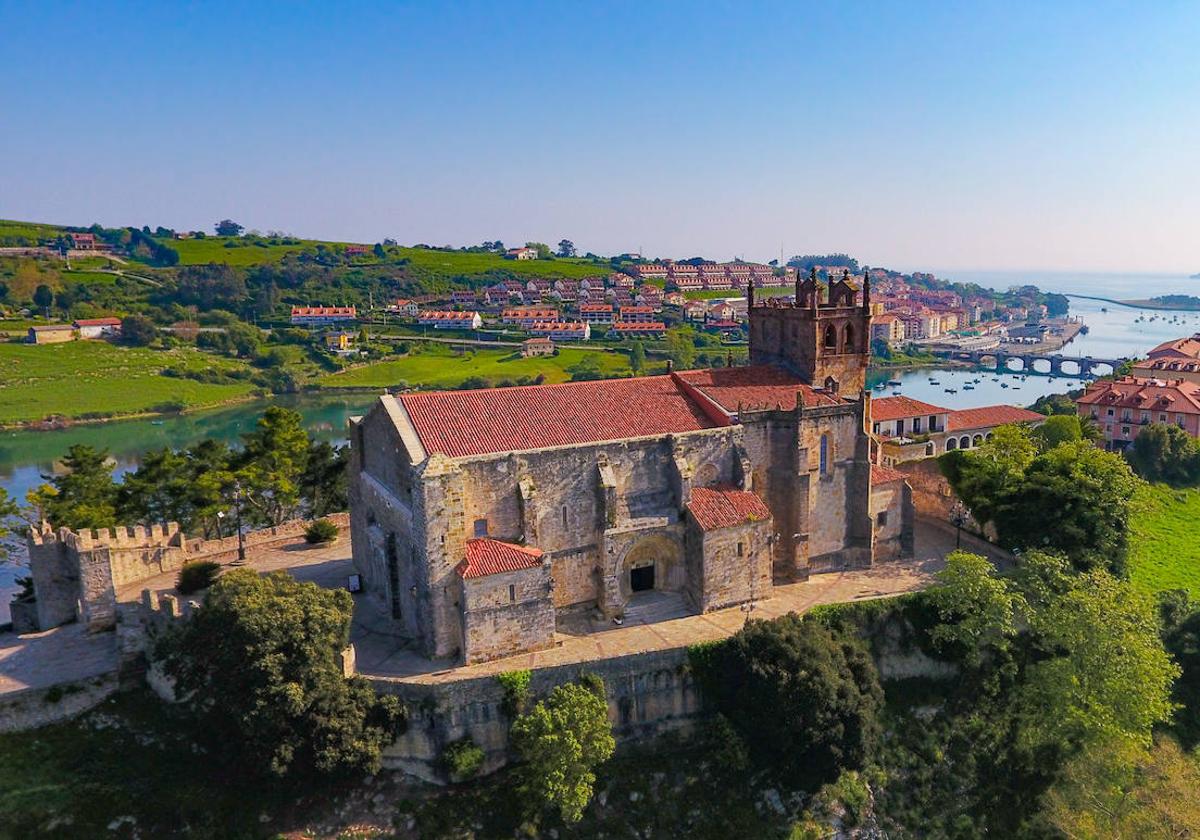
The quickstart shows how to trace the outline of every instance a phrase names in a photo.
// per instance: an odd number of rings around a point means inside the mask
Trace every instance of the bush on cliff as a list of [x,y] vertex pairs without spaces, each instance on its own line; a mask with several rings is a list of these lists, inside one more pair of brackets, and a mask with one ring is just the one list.
[[377,695],[369,683],[359,677],[343,677],[341,652],[347,647],[353,603],[348,593],[299,582],[283,572],[263,576],[241,568],[222,575],[210,589],[204,606],[162,638],[155,652],[176,685],[176,692],[195,719],[206,747],[235,773],[281,777],[309,773],[376,771],[380,765],[380,751],[403,729],[404,713],[395,697]]
[[841,771],[862,769],[874,751],[881,730],[877,719],[884,699],[876,668],[865,648],[854,638],[834,633],[820,623],[791,614],[773,621],[753,621],[726,642],[695,649],[690,660],[706,701],[727,718],[745,742],[756,765],[770,769],[799,788],[812,791],[837,779]]
[[216,581],[221,569],[219,562],[198,560],[185,563],[180,570],[177,582],[176,588],[180,594],[188,595],[208,588]]

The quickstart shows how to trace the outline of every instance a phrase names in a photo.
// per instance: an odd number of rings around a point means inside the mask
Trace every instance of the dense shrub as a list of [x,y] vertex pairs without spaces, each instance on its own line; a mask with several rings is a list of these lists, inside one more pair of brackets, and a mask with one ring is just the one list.
[[442,760],[446,770],[453,781],[461,781],[472,778],[477,774],[482,765],[485,756],[483,750],[469,737],[465,737],[448,745],[442,753]]
[[690,660],[706,701],[729,720],[745,741],[756,764],[765,767],[796,786],[812,791],[837,779],[842,771],[864,768],[879,738],[878,716],[883,696],[875,666],[866,650],[857,640],[794,614],[772,621],[753,621],[726,642],[694,649]]
[[305,541],[310,544],[315,544],[331,542],[338,536],[338,527],[331,521],[327,519],[319,519],[312,522],[307,528],[305,532]]
[[188,595],[209,588],[216,580],[220,573],[221,566],[218,562],[198,560],[185,563],[180,570],[176,586],[177,590],[182,594]]

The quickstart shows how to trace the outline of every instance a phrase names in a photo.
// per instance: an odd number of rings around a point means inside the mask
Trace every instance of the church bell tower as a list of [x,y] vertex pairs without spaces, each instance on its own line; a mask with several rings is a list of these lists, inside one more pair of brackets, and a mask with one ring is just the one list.
[[755,303],[752,285],[747,293],[750,327],[750,360],[752,364],[769,364],[786,368],[812,386],[847,395],[857,395],[864,389],[870,349],[870,292],[869,269],[865,268],[859,304],[859,291],[851,282],[848,271],[825,286],[819,282],[814,268],[807,278],[797,277],[794,300],[771,298]]

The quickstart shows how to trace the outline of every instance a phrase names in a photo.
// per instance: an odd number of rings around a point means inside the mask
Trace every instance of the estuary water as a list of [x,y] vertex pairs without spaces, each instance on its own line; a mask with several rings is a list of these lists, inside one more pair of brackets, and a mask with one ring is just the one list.
[[[14,498],[22,501],[26,492],[56,471],[56,464],[69,446],[80,443],[108,449],[115,461],[118,475],[136,467],[141,452],[166,446],[179,449],[209,438],[235,444],[249,430],[268,404],[282,405],[299,410],[310,433],[321,439],[344,443],[347,418],[364,412],[376,397],[368,393],[338,396],[316,395],[278,398],[270,402],[247,403],[228,409],[149,420],[118,421],[44,432],[0,432],[0,485]],[[1081,386],[1077,378],[1007,375],[961,370],[919,369],[871,374],[869,385],[895,378],[901,385],[874,392],[877,397],[897,393],[950,408],[966,408],[1001,403],[1029,406],[1041,395],[1064,392]],[[1065,356],[1135,357],[1166,340],[1200,331],[1200,312],[1155,312],[1073,297],[1070,312],[1081,317],[1090,330],[1063,349]],[[1121,299],[1140,299],[1162,294],[1200,294],[1200,281],[1178,275],[1074,274],[1023,272],[938,271],[938,276],[1000,289],[1032,283],[1047,291]],[[18,548],[7,563],[0,559],[0,624],[8,621],[8,606],[14,578],[25,572],[19,564],[23,552]]]

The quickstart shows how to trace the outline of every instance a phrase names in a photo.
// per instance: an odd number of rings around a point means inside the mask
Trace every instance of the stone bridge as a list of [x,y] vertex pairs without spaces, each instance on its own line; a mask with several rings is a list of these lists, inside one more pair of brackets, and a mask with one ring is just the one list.
[[[936,353],[944,358],[972,363],[982,367],[994,368],[997,373],[1013,372],[1055,376],[1081,377],[1088,375],[1101,375],[1095,368],[1105,365],[1116,371],[1128,358],[1079,357],[1067,356],[1057,353],[1011,351],[997,349],[973,351],[945,351]],[[1021,361],[1021,368],[1009,368],[1009,361],[1015,359]],[[1040,370],[1034,365],[1044,361],[1049,369]],[[1073,366],[1075,370],[1064,369],[1064,365]]]

